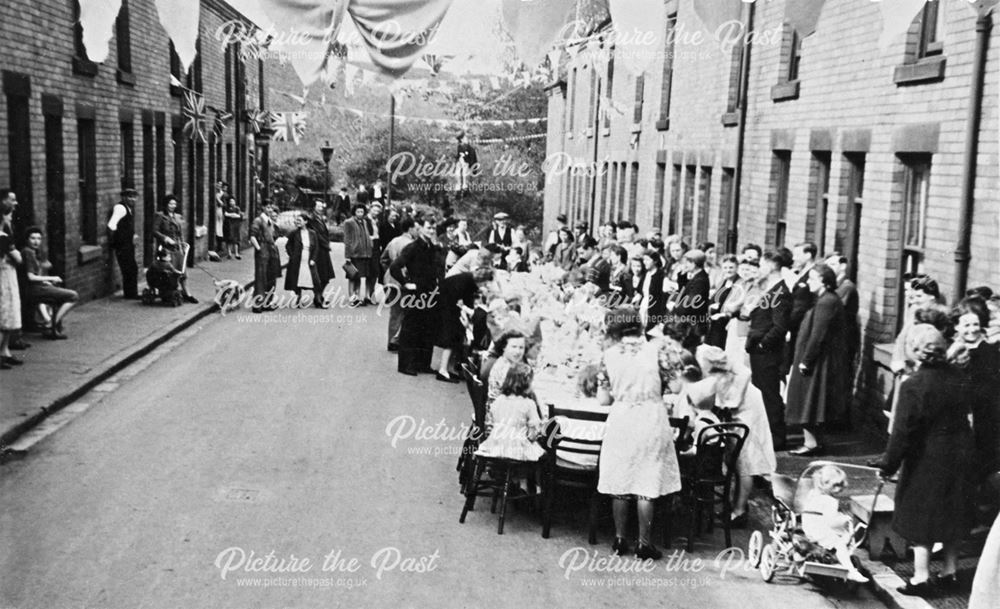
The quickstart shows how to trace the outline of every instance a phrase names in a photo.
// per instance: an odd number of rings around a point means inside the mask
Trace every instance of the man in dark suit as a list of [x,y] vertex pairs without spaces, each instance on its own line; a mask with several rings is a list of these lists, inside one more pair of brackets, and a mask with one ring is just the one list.
[[787,275],[791,279],[789,287],[792,301],[789,319],[789,329],[790,335],[786,346],[784,368],[786,375],[789,371],[793,358],[799,328],[806,313],[815,304],[815,296],[810,289],[808,283],[809,271],[816,265],[817,246],[812,242],[803,242],[794,246],[792,250],[792,269],[795,273]]
[[394,207],[390,207],[388,211],[384,212],[383,219],[379,225],[378,230],[380,238],[383,244],[387,244],[397,237],[402,233],[400,229],[400,217],[399,213]]
[[341,187],[339,193],[334,198],[333,205],[335,222],[339,224],[345,219],[351,216],[351,202],[346,187]]
[[399,335],[398,368],[399,373],[415,376],[420,372],[431,372],[431,361],[433,349],[436,310],[435,306],[438,296],[438,286],[437,249],[433,243],[436,223],[432,217],[423,217],[419,223],[421,233],[415,240],[404,248],[390,266],[389,273],[402,287],[403,318]]
[[703,336],[707,333],[708,323],[708,314],[710,302],[710,278],[704,268],[706,261],[706,255],[702,250],[694,249],[685,253],[681,260],[681,274],[686,276],[686,280],[675,298],[667,305],[670,312],[667,323],[687,323],[691,325],[698,336]]
[[749,324],[745,348],[749,355],[751,371],[751,382],[761,391],[775,449],[783,450],[786,442],[785,417],[785,407],[780,388],[785,375],[783,368],[785,340],[788,329],[791,304],[791,294],[781,274],[792,262],[791,253],[784,247],[777,251],[767,252],[761,259],[762,273],[767,273],[762,279],[762,286],[765,292],[756,306],[749,314]]
[[611,265],[600,253],[597,248],[597,242],[592,236],[584,236],[579,243],[577,260],[580,283],[592,283],[596,285],[601,293],[607,292],[610,284]]

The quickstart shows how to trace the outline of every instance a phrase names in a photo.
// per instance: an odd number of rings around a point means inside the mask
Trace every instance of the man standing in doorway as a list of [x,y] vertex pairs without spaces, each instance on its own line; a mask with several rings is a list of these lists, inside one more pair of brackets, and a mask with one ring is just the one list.
[[122,193],[122,200],[114,206],[107,226],[110,232],[109,243],[114,252],[122,277],[124,299],[139,299],[137,287],[138,267],[135,258],[135,249],[134,245],[135,231],[134,208],[139,195],[134,188],[126,188]]

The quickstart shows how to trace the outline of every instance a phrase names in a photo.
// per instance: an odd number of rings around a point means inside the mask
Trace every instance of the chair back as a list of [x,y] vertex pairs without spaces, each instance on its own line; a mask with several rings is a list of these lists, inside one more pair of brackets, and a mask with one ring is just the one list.
[[548,404],[549,419],[557,424],[556,432],[549,443],[554,456],[565,461],[586,467],[596,466],[603,445],[604,429],[610,406],[596,406],[588,407],[581,403],[571,407],[558,407]]
[[696,444],[696,452],[698,467],[697,474],[699,478],[706,479],[715,478],[721,481],[731,479],[735,472],[737,462],[741,451],[749,432],[748,426],[741,423],[720,423],[707,426],[699,432]]
[[676,447],[678,451],[686,450],[692,442],[688,436],[689,421],[690,419],[689,415],[684,417],[669,417],[669,423],[674,433]]
[[463,363],[461,367],[462,371],[462,375],[465,380],[473,409],[473,421],[477,431],[480,435],[485,428],[486,404],[487,394],[485,385],[474,372],[469,364]]

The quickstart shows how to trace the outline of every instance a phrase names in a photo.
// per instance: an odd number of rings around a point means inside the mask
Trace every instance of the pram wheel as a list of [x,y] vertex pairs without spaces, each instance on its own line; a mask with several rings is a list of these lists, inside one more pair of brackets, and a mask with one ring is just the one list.
[[155,303],[155,295],[151,289],[145,288],[141,295],[141,300],[144,305],[150,306]]
[[775,548],[773,544],[768,544],[762,548],[759,565],[759,571],[764,582],[771,582],[775,576],[777,556]]
[[178,291],[174,291],[171,296],[170,303],[173,307],[179,307],[183,304],[183,299],[182,294]]
[[747,558],[753,568],[758,568],[760,564],[761,560],[764,543],[763,535],[761,531],[755,529],[750,536],[748,543],[747,554]]

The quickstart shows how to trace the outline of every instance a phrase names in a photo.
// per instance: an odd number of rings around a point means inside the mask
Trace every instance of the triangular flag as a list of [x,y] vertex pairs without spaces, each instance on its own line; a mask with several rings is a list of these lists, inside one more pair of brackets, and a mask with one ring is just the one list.
[[742,14],[743,4],[742,0],[698,0],[694,3],[694,9],[705,28],[711,33],[715,34],[723,24],[736,20],[739,20]]
[[882,18],[882,31],[879,38],[878,45],[880,50],[886,50],[903,34],[907,31],[915,18],[925,5],[927,0],[880,0],[879,7]]
[[539,64],[558,39],[559,35],[563,32],[566,24],[571,22],[577,4],[576,0],[535,0],[529,3],[522,0],[503,0],[502,9],[503,24],[513,40],[519,58],[526,64],[533,67]]
[[798,34],[801,38],[805,38],[815,32],[820,15],[826,0],[787,0],[785,4],[785,14],[784,18]]
[[640,74],[647,70],[662,53],[664,30],[663,25],[667,22],[664,0],[608,0],[608,5],[614,27],[615,38],[619,41],[616,46],[616,52],[626,70],[633,74]]
[[191,66],[197,56],[197,44],[199,32],[200,2],[191,2],[187,0],[156,0],[156,5],[162,26],[173,43],[176,52],[185,71]]
[[113,33],[113,27],[121,7],[121,0],[79,0],[79,12],[83,41],[87,56],[92,62],[101,63],[107,59],[109,52],[109,43]]

